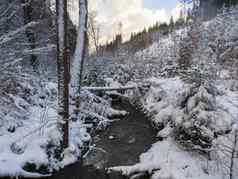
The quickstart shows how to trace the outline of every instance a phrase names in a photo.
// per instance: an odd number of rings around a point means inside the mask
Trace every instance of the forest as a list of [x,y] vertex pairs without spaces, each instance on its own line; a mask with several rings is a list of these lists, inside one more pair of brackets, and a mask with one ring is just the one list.
[[[175,14],[169,14],[166,21],[157,19],[148,25],[141,20],[142,28],[128,31],[129,21],[116,20],[112,16],[107,22],[103,15],[106,11],[119,10],[108,5],[114,3],[120,4],[129,2],[94,0],[0,0],[0,145],[0,179],[19,178],[75,179],[238,179],[238,0],[175,0],[179,11]],[[167,2],[160,1],[159,7],[167,6]],[[92,8],[97,5],[100,13]],[[140,4],[141,0],[134,0],[135,4]],[[141,10],[139,6],[133,10]],[[113,35],[108,33],[113,29]],[[144,13],[148,13],[148,7]]]

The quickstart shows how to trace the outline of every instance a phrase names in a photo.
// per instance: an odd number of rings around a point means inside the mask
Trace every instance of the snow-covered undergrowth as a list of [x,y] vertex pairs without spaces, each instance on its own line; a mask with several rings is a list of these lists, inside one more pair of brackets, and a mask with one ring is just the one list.
[[[186,178],[199,179],[218,179],[229,178],[232,174],[234,179],[238,177],[237,169],[238,165],[236,153],[238,149],[237,141],[238,108],[237,67],[237,61],[238,55],[237,51],[238,41],[237,27],[238,21],[237,8],[220,15],[208,22],[203,23],[199,32],[199,40],[195,49],[190,55],[191,65],[186,68],[185,72],[180,69],[178,60],[180,45],[188,30],[181,30],[155,43],[150,47],[140,52],[136,53],[135,57],[137,61],[135,61],[143,72],[150,71],[151,78],[143,79],[151,84],[149,91],[142,95],[141,102],[146,111],[152,116],[151,120],[153,124],[158,130],[158,139],[161,140],[153,145],[150,150],[141,155],[139,163],[133,166],[126,166],[111,168],[133,177],[141,176],[137,174],[148,172],[152,179],[182,179]],[[154,68],[156,68],[155,73],[152,73]],[[137,80],[131,79],[134,83]],[[152,63],[153,68],[149,67]]]
[[[206,179],[220,179],[229,176],[229,167],[231,159],[231,151],[226,149],[234,146],[233,140],[234,136],[233,133],[236,127],[238,120],[238,93],[219,87],[220,93],[215,96],[211,95],[204,86],[196,88],[192,85],[187,84],[178,77],[173,78],[155,78],[149,79],[151,87],[142,100],[143,105],[148,113],[153,114],[152,122],[155,127],[159,129],[158,135],[158,139],[163,140],[154,144],[150,150],[140,156],[140,162],[133,166],[125,166],[112,168],[112,170],[120,171],[125,175],[132,176],[139,173],[148,172],[152,179],[182,179],[187,178]],[[238,161],[234,158],[234,168],[238,166]]]
[[206,158],[202,156],[195,153],[187,152],[180,148],[172,138],[168,138],[167,140],[160,142],[155,143],[148,151],[140,156],[140,163],[133,166],[123,167],[118,167],[112,168],[112,170],[121,171],[125,175],[132,175],[141,172],[148,172],[152,179],[183,179],[187,178],[206,179],[221,179],[218,173],[214,173],[213,177],[209,177],[209,176],[206,172],[210,166],[207,162],[208,162]]
[[104,99],[93,94],[87,91],[83,91],[81,99],[82,100],[81,107],[80,119],[76,119],[72,118],[70,122],[70,146],[64,153],[63,161],[59,161],[57,158],[57,148],[59,144],[61,136],[57,126],[57,83],[48,80],[44,77],[40,78],[29,74],[25,74],[27,77],[22,81],[15,80],[15,86],[11,87],[13,83],[9,83],[8,91],[1,89],[0,124],[0,176],[23,176],[30,177],[41,176],[36,172],[47,173],[53,170],[57,170],[66,165],[75,162],[88,148],[91,141],[90,133],[92,130],[103,129],[113,120],[108,119],[112,116],[118,116],[118,114],[124,114],[124,112],[118,111],[111,108],[110,99]]
[[[186,132],[181,136],[184,140],[188,134],[191,137],[196,134],[200,137],[204,136],[205,141],[193,141],[196,142],[203,142],[199,145],[206,145],[206,141],[207,142],[211,141],[218,134],[222,134],[226,132],[231,130],[232,125],[236,119],[237,112],[232,113],[237,107],[235,102],[237,95],[233,94],[235,100],[224,103],[220,103],[223,98],[229,101],[229,97],[232,92],[226,91],[221,91],[224,92],[220,95],[214,96],[210,93],[209,89],[204,86],[195,87],[197,86],[187,84],[178,78],[173,78],[171,79],[160,79],[162,80],[152,79],[152,86],[149,92],[144,98],[144,105],[147,110],[154,115],[153,123],[159,127],[164,127],[166,131],[172,131],[168,128],[174,127],[180,132]],[[164,129],[160,132],[162,138],[165,134]],[[186,140],[186,146],[190,142]],[[187,139],[191,141],[191,138]],[[179,137],[177,133],[177,137]],[[193,139],[197,140],[197,138]]]

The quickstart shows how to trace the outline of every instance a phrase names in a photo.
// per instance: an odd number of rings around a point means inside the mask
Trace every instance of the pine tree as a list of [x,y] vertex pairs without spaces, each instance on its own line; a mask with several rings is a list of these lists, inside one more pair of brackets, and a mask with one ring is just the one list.
[[163,23],[159,25],[159,30],[163,35],[167,35],[169,31],[169,27],[167,23]]
[[155,30],[159,30],[159,22],[156,22],[155,26]]
[[171,16],[169,26],[170,31],[171,33],[174,29],[175,25],[174,21],[173,16]]
[[190,9],[188,9],[186,19],[186,23],[187,25],[190,21],[191,19],[192,21],[192,13]]
[[175,23],[175,28],[178,29],[184,26],[185,22],[183,15],[183,13],[181,10],[180,15],[176,22]]
[[198,9],[194,6],[193,12],[191,17],[192,19],[192,21],[187,32],[187,35],[181,40],[180,45],[179,56],[178,63],[181,69],[186,71],[191,65],[192,63],[192,59],[197,57],[194,57],[194,51],[198,48],[199,42],[201,38],[201,33],[203,25],[199,17],[198,16]]

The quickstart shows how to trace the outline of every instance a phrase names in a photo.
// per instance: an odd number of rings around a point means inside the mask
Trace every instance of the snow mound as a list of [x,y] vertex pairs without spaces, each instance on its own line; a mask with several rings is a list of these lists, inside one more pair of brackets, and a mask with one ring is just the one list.
[[155,143],[148,151],[140,156],[140,163],[133,166],[124,166],[109,168],[112,170],[119,171],[128,176],[132,176],[135,174],[143,172],[148,172],[151,176],[152,179],[182,179],[186,178],[199,179],[222,179],[218,173],[206,173],[209,169],[207,164],[208,160],[204,157],[194,153],[187,152],[180,148],[173,139],[169,138],[167,140],[160,142]]

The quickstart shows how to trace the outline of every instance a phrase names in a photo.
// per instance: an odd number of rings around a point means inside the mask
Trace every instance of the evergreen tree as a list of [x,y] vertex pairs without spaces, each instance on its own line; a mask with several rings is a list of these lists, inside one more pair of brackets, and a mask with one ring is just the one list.
[[183,13],[181,10],[180,15],[178,19],[175,23],[175,28],[178,29],[181,27],[183,27],[185,24],[185,20],[183,14]]
[[175,25],[174,21],[173,16],[171,16],[169,26],[170,31],[171,33],[174,29]]
[[156,22],[155,26],[155,30],[159,30],[159,22]]
[[188,24],[191,19],[192,21],[192,14],[191,9],[188,9],[187,12],[186,20],[186,24]]
[[159,25],[159,30],[163,35],[167,35],[169,31],[169,27],[167,23],[163,23]]

